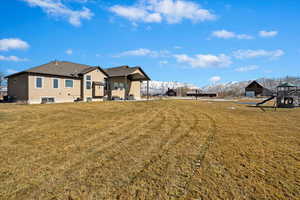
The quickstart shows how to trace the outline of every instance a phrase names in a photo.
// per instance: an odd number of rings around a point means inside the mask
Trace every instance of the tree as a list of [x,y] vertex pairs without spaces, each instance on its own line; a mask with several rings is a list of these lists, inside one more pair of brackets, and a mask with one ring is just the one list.
[[4,73],[0,71],[0,87],[3,86],[4,86],[5,81],[5,77],[4,79],[5,75]]

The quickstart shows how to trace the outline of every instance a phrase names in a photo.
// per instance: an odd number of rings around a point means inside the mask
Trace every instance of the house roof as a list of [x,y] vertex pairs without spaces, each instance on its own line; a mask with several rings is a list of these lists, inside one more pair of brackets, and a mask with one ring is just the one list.
[[119,67],[109,68],[105,69],[105,72],[111,77],[116,77],[127,76],[131,75],[131,76],[135,75],[137,77],[144,78],[134,73],[136,70],[140,70],[144,76],[145,81],[146,80],[150,80],[150,79],[144,71],[139,67],[120,66]]
[[50,75],[62,76],[78,78],[79,76],[94,70],[98,68],[99,69],[106,75],[108,74],[102,69],[100,67],[92,66],[81,64],[71,62],[61,61],[52,61],[52,62],[28,69],[28,70],[23,71],[7,76],[8,77],[14,76],[23,73],[34,73]]
[[247,88],[253,85],[257,85],[263,88],[264,88],[263,84],[259,83],[258,81],[254,80],[255,81],[251,81],[246,87]]
[[281,84],[276,87],[298,87],[296,85],[289,83],[286,82],[286,83]]

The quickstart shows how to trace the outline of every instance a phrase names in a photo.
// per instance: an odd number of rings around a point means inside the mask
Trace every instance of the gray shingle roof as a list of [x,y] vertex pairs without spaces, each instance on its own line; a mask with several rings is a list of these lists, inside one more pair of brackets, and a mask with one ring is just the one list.
[[[135,67],[123,66],[119,66],[121,67],[108,68],[104,70],[110,77],[115,77],[126,76],[133,75],[133,72],[139,69],[144,75],[144,76],[146,80],[150,80],[150,79],[144,72],[140,67]],[[139,75],[135,75],[136,77]],[[140,78],[142,78],[141,76]]]
[[[79,77],[79,75],[84,74],[97,68],[99,68],[100,67],[96,67],[82,64],[73,63],[71,62],[61,61],[53,61],[46,64],[41,65],[18,73],[17,74],[23,73],[27,72],[31,73],[35,73],[51,75],[63,76],[70,77]],[[17,75],[15,74],[13,74],[9,76]],[[101,68],[100,69],[103,71]]]
[[121,66],[119,67],[109,68],[105,69],[105,70],[109,76],[113,77],[120,76],[126,76],[132,73],[137,69],[139,68],[137,67]]

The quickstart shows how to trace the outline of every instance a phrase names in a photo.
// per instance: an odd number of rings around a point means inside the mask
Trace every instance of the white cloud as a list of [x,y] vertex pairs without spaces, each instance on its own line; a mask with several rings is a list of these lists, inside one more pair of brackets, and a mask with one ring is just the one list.
[[154,51],[149,49],[144,48],[140,48],[140,49],[125,51],[113,56],[113,57],[117,57],[132,56],[141,56],[158,57],[168,57],[170,56],[170,52],[165,50],[158,51]]
[[29,47],[28,43],[20,39],[16,38],[8,38],[4,39],[1,39],[0,42],[0,51],[6,51],[14,49],[25,49],[29,48]]
[[62,3],[61,0],[54,0],[56,1],[50,0],[22,0],[26,2],[31,6],[36,6],[42,8],[44,12],[48,14],[53,16],[62,17],[67,19],[69,23],[75,26],[80,26],[81,24],[81,20],[84,19],[91,19],[94,14],[88,9],[89,8],[84,7],[80,10],[76,11],[69,8]]
[[19,71],[12,69],[8,69],[7,68],[6,73],[11,74],[17,73]]
[[0,61],[8,61],[21,62],[28,61],[28,59],[24,58],[20,58],[16,56],[4,56],[0,55]]
[[230,39],[234,38],[239,39],[254,39],[254,37],[250,35],[244,34],[236,34],[236,33],[225,30],[219,30],[212,32],[211,36],[212,35],[214,37],[225,39]]
[[66,54],[71,55],[73,54],[73,50],[71,49],[67,49],[65,52]]
[[267,31],[263,30],[259,32],[259,35],[262,37],[275,37],[278,33],[278,31]]
[[209,80],[214,83],[215,83],[221,80],[221,77],[219,76],[214,76],[209,79]]
[[255,65],[251,65],[247,66],[241,67],[235,69],[235,71],[240,72],[246,72],[255,70],[259,68],[259,66]]
[[167,60],[163,60],[159,62],[161,64],[159,65],[164,65],[168,64],[168,61]]
[[182,63],[186,63],[190,65],[194,68],[198,68],[217,67],[224,67],[228,66],[232,63],[230,57],[225,55],[225,54],[216,55],[206,54],[200,54],[196,55],[193,57],[191,57],[185,54],[181,54],[179,55],[174,55],[177,60],[177,62]]
[[172,48],[177,49],[182,49],[182,47],[180,46],[175,46]]
[[261,49],[259,50],[238,50],[234,52],[233,53],[234,57],[238,59],[256,58],[257,57],[268,57],[272,59],[274,59],[280,57],[284,55],[284,51],[280,49],[272,51],[269,51]]
[[185,19],[190,20],[193,22],[200,22],[204,21],[213,20],[217,17],[209,11],[200,7],[200,5],[190,1],[182,0],[140,0],[137,5],[127,6],[116,5],[110,8],[110,11],[120,16],[132,21],[138,21],[148,23],[159,23],[165,21],[170,24],[175,24],[180,22]]

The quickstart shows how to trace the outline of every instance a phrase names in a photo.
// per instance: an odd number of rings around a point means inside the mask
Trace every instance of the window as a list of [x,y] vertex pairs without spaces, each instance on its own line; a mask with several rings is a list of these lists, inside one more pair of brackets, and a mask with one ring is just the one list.
[[42,88],[42,84],[43,82],[41,77],[37,77],[36,80],[36,88]]
[[91,89],[91,81],[86,81],[86,89]]
[[65,80],[65,87],[68,88],[73,88],[73,80]]
[[53,88],[59,88],[59,79],[53,79]]
[[86,88],[87,90],[91,89],[92,85],[91,79],[91,75],[86,75]]
[[118,82],[114,82],[114,89],[118,89],[119,85]]
[[108,82],[106,78],[104,80],[104,90],[108,90]]
[[120,89],[124,89],[124,83],[119,83],[119,87]]
[[54,103],[55,102],[55,98],[51,97],[42,97],[41,102],[43,104],[50,103]]

